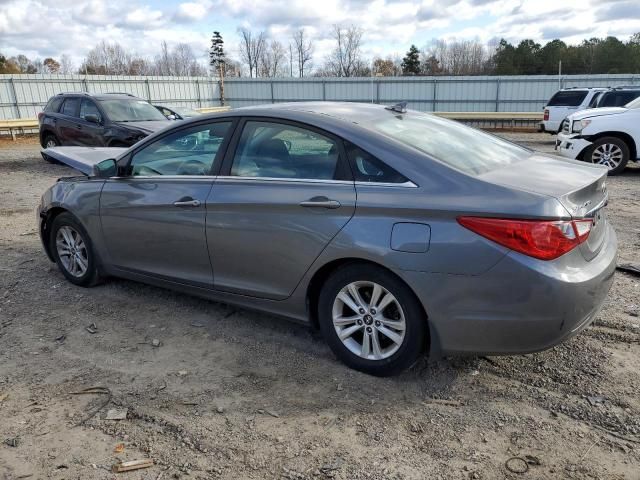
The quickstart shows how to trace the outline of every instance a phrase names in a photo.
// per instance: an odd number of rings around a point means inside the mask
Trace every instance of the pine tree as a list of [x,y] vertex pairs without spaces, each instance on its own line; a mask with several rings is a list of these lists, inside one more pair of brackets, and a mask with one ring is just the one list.
[[211,45],[209,53],[210,61],[211,66],[213,71],[223,77],[223,72],[225,63],[224,42],[220,32],[214,31],[211,41]]
[[403,75],[418,75],[420,72],[420,53],[418,49],[415,45],[411,45],[411,46],[405,57],[403,58],[402,65],[402,69]]

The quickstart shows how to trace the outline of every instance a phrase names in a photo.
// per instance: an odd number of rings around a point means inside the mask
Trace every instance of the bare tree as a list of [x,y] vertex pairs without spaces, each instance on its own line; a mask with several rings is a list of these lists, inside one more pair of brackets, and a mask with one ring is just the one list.
[[273,40],[262,49],[259,65],[259,70],[260,76],[267,77],[272,77],[283,76],[284,72],[286,55],[284,46],[280,42]]
[[206,75],[206,70],[203,66],[199,64],[191,47],[187,44],[181,43],[170,49],[165,41],[162,41],[160,53],[156,56],[155,61],[151,69],[156,75],[177,76],[195,76]]
[[311,66],[314,48],[312,41],[306,37],[305,29],[303,28],[294,33],[293,38],[295,52],[297,57],[298,75],[300,78],[304,77],[305,71],[309,69]]
[[362,57],[361,50],[361,46],[363,31],[354,25],[344,28],[338,25],[333,25],[333,37],[335,41],[335,45],[334,49],[328,57],[324,69],[326,72],[339,77],[350,77],[362,74],[367,70],[367,66]]
[[73,73],[74,69],[74,65],[72,60],[70,56],[66,54],[63,54],[60,58],[60,73],[65,74],[69,74]]
[[425,70],[432,70],[429,72],[425,71],[424,73],[433,74],[440,72],[452,75],[477,75],[485,72],[489,63],[490,57],[486,46],[479,42],[474,40],[454,40],[453,41],[439,40],[434,42],[427,48],[423,49],[422,56],[422,60]]
[[259,76],[259,68],[265,47],[266,41],[266,36],[265,32],[261,32],[256,36],[248,28],[237,29],[241,39],[240,48],[240,55],[241,61],[247,65],[249,69],[249,77]]

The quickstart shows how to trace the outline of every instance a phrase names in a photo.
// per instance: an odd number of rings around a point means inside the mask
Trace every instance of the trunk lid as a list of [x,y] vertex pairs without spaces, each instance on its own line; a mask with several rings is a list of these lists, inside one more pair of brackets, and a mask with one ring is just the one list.
[[580,249],[586,260],[591,260],[596,256],[602,245],[606,231],[606,217],[603,207],[607,204],[608,197],[606,182],[608,170],[604,167],[581,162],[536,154],[525,160],[481,175],[481,179],[499,185],[556,198],[573,219],[592,218],[593,222],[587,241],[580,245]]

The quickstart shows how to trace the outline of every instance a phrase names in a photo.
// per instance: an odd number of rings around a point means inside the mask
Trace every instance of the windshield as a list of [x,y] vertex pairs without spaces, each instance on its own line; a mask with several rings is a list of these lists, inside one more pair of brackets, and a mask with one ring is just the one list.
[[377,120],[370,124],[374,129],[404,144],[417,149],[450,166],[468,174],[477,175],[520,161],[532,155],[531,151],[497,137],[453,121],[448,120],[432,115],[411,112],[403,115],[394,115],[390,113],[387,118]]
[[640,98],[636,98],[636,99],[625,105],[625,107],[631,109],[635,109],[640,108]]
[[100,101],[102,107],[111,121],[118,122],[153,121],[161,120],[165,122],[166,119],[158,110],[146,101],[138,99],[108,99]]
[[578,90],[576,91],[559,91],[551,98],[547,104],[547,106],[579,106],[588,94],[588,91],[584,90]]

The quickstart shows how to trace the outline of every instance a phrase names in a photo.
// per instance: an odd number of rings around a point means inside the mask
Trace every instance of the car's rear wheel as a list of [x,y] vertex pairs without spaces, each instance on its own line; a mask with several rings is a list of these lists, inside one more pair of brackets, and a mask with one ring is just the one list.
[[[49,133],[44,136],[43,141],[43,148],[52,148],[60,145],[59,141],[55,135]],[[44,160],[50,163],[57,163],[53,158],[47,155],[43,154],[42,156]]]
[[354,264],[343,267],[330,276],[322,288],[318,304],[319,323],[324,336],[335,355],[350,367],[372,375],[385,376],[396,374],[414,364],[424,349],[426,336],[426,318],[421,305],[404,282],[394,275],[373,265]]
[[622,140],[615,137],[604,137],[595,141],[585,156],[585,160],[592,163],[606,166],[609,170],[609,175],[615,175],[621,173],[625,168],[629,160],[630,154],[629,146]]
[[91,241],[86,231],[78,221],[70,213],[61,213],[53,219],[50,236],[50,250],[60,270],[69,281],[80,286],[92,286],[99,282],[100,278],[96,258]]

